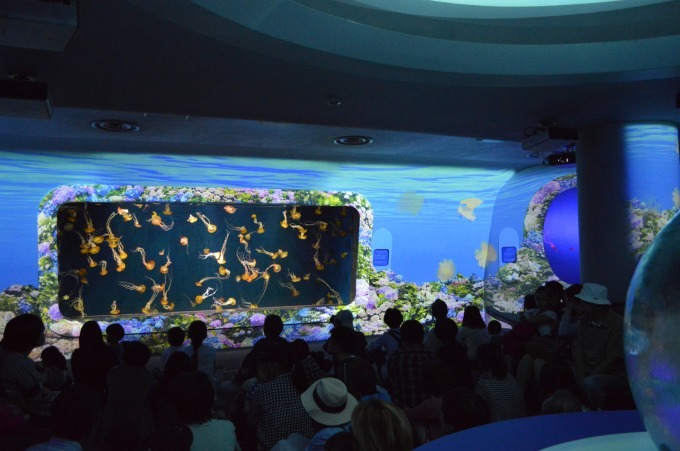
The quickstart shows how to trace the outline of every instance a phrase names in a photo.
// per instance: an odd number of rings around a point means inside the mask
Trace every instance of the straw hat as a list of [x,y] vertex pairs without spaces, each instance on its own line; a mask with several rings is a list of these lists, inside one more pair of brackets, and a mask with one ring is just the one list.
[[338,379],[332,378],[322,378],[311,385],[301,396],[302,404],[313,420],[323,425],[330,426],[337,426],[348,423],[351,419],[352,412],[358,403],[352,395],[348,393],[345,384]]

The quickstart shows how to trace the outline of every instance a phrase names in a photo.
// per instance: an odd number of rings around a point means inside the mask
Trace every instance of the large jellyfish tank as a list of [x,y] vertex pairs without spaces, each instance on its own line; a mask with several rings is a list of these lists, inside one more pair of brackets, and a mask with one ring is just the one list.
[[676,215],[660,233],[639,263],[629,288],[625,315],[625,344],[628,372],[635,401],[642,414],[645,425],[657,447],[663,450],[680,449],[680,335],[677,328],[680,323],[680,216]]

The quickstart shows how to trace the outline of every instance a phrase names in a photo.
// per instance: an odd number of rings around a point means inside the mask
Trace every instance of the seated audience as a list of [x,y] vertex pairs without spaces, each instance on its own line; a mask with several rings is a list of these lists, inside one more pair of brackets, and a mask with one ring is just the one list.
[[476,361],[476,355],[477,347],[482,344],[489,343],[490,339],[488,333],[486,324],[483,319],[479,308],[473,305],[467,305],[464,310],[463,318],[460,329],[458,331],[456,339],[466,350],[469,360],[472,362]]
[[172,382],[170,390],[174,404],[182,419],[191,431],[193,438],[191,446],[191,451],[216,450],[240,450],[236,437],[234,425],[228,420],[212,419],[212,407],[215,396],[213,383],[203,371],[192,371],[180,374]]
[[283,331],[283,322],[280,316],[274,314],[270,314],[265,317],[263,327],[264,337],[258,340],[242,362],[239,370],[233,380],[233,383],[238,386],[242,386],[245,381],[255,377],[256,365],[256,361],[263,356],[267,355],[270,347],[288,342],[284,338],[280,336]]
[[473,380],[470,365],[466,351],[460,343],[456,339],[458,328],[455,322],[451,319],[447,319],[435,323],[435,333],[442,346],[437,353],[437,357],[449,367],[451,371],[450,375],[452,387],[464,387],[473,388]]
[[105,328],[106,336],[106,344],[113,350],[117,357],[119,365],[122,362],[122,356],[123,352],[122,341],[125,335],[125,331],[121,324],[113,323]]
[[626,394],[629,390],[624,359],[623,336],[623,318],[610,309],[611,305],[606,286],[594,283],[585,283],[580,293],[575,295],[582,301],[583,315],[581,319],[576,339],[573,345],[573,356],[577,380],[585,394],[590,407],[594,409],[602,410],[610,408],[612,402]]
[[508,371],[500,349],[498,346],[487,343],[479,346],[477,350],[477,356],[482,372],[476,384],[474,392],[480,395],[488,405],[490,410],[490,421],[495,422],[524,417],[526,413],[525,411],[524,394],[515,379]]
[[341,326],[331,330],[331,336],[328,341],[327,352],[333,357],[334,373],[335,377],[339,378],[347,386],[351,389],[349,377],[350,371],[364,361],[353,353],[355,347],[354,334],[352,330]]
[[91,320],[84,323],[81,329],[79,339],[79,347],[72,353],[71,360],[71,368],[74,381],[74,384],[90,388],[96,392],[102,402],[106,399],[107,377],[110,370],[118,364],[117,358],[113,350],[104,343],[102,332],[100,327],[97,321]]
[[313,383],[321,378],[326,377],[326,373],[321,369],[316,359],[311,356],[309,350],[309,346],[305,340],[297,339],[291,342],[295,357],[295,362],[293,375],[295,384],[301,392],[305,391]]
[[[103,423],[103,436],[107,441],[116,440],[120,437],[115,431],[122,429],[128,432],[131,428],[136,429],[137,444],[141,445],[148,442],[153,429],[153,420],[150,402],[151,389],[155,380],[146,367],[152,353],[146,345],[138,341],[125,342],[123,356],[122,354],[123,364],[110,370],[107,378],[108,394],[104,408]],[[127,426],[123,428],[119,423],[123,418],[126,422]],[[131,444],[135,443],[130,434]]]
[[361,402],[371,399],[381,399],[391,403],[391,398],[388,392],[382,387],[378,386],[376,374],[372,366],[367,361],[363,361],[351,370],[349,376],[349,385],[352,395]]
[[69,387],[61,392],[52,403],[50,420],[52,435],[48,442],[36,444],[27,449],[31,451],[50,451],[59,450],[68,451],[83,450],[83,444],[87,443],[93,428],[99,416],[98,402],[93,402],[90,391],[81,387]]
[[487,325],[487,331],[489,335],[490,339],[490,343],[495,344],[502,347],[502,327],[501,323],[497,320],[490,320]]
[[348,392],[346,387],[340,380],[333,378],[323,378],[313,384],[300,396],[303,406],[314,422],[317,431],[306,446],[305,451],[322,451],[329,438],[338,433],[349,431],[351,417],[354,409],[357,405],[357,400]]
[[216,350],[211,346],[203,342],[207,337],[207,325],[202,321],[196,320],[189,324],[188,333],[188,337],[191,341],[189,345],[182,348],[182,352],[186,353],[191,358],[193,369],[206,373],[214,387],[216,382],[215,377],[216,355]]
[[558,336],[566,339],[568,344],[571,344],[576,337],[578,331],[581,313],[580,299],[575,295],[579,294],[582,289],[582,285],[578,284],[573,284],[564,290],[565,303],[560,320],[558,328]]
[[570,413],[579,412],[586,410],[584,405],[581,402],[571,391],[565,389],[561,389],[556,391],[550,396],[543,401],[541,408],[541,413],[544,414]]
[[[157,384],[152,388],[150,397],[156,431],[179,424],[183,424],[171,400],[171,386],[175,378],[181,374],[187,373],[193,371],[191,360],[189,356],[182,352],[175,352],[170,355],[165,365],[163,374]],[[154,432],[154,436],[158,435]]]
[[489,406],[480,395],[467,388],[456,388],[449,391],[443,395],[441,407],[442,417],[442,434],[444,435],[487,424],[490,422],[490,417]]
[[259,385],[252,400],[248,417],[250,424],[255,428],[259,447],[270,449],[279,441],[286,438],[293,433],[297,433],[309,439],[315,434],[312,419],[304,408],[300,396],[293,382],[291,372],[294,362],[294,354],[289,342],[273,344],[269,349],[267,357],[273,379]]
[[42,386],[42,378],[36,367],[35,362],[28,357],[31,351],[44,343],[44,324],[38,316],[31,314],[22,314],[13,318],[6,324],[3,337],[0,343],[0,383],[4,389],[4,395],[8,401],[22,409],[25,413],[40,416],[49,416],[49,405],[54,396],[52,392]]
[[366,353],[367,341],[365,336],[362,332],[355,330],[353,322],[354,318],[352,312],[349,310],[341,310],[334,315],[331,319],[331,323],[333,324],[334,328],[345,327],[353,332],[353,345],[351,351],[352,354],[360,358],[366,358]]
[[438,438],[442,435],[441,413],[442,397],[444,393],[455,386],[452,370],[450,366],[440,360],[433,360],[425,365],[423,374],[426,382],[425,388],[427,396],[425,400],[414,408],[404,408],[403,412],[409,421],[411,425],[414,435],[414,445],[418,446]]
[[396,308],[388,308],[385,312],[383,319],[384,323],[388,326],[388,330],[367,345],[366,352],[369,362],[373,364],[381,382],[384,383],[387,379],[387,369],[386,364],[390,357],[399,347],[401,343],[400,328],[403,321],[403,314]]
[[69,375],[65,356],[54,346],[48,346],[41,351],[41,365],[40,369],[42,373],[42,382],[44,387],[48,389],[58,391],[63,389],[70,385],[72,381]]
[[341,432],[334,435],[326,441],[323,450],[326,451],[359,451],[357,447],[358,446],[355,439],[351,432]]
[[359,404],[352,413],[351,430],[357,444],[357,448],[362,451],[409,451],[413,449],[413,441],[411,428],[407,419],[401,410],[395,406],[382,400],[373,399]]
[[435,359],[434,355],[425,349],[423,344],[424,334],[424,329],[421,323],[416,320],[406,320],[401,327],[402,347],[394,352],[388,363],[388,373],[392,398],[401,407],[415,407],[426,399],[425,381],[423,377],[424,368],[427,363]]
[[435,333],[435,329],[437,322],[448,319],[448,307],[444,301],[440,299],[436,299],[431,306],[431,314],[434,321],[434,326],[426,333],[424,341],[425,349],[435,354],[438,352],[442,345]]
[[181,327],[176,326],[171,328],[167,331],[167,335],[168,347],[162,350],[160,356],[160,369],[161,373],[164,373],[165,366],[170,356],[174,353],[182,350],[184,343],[186,335],[184,331]]

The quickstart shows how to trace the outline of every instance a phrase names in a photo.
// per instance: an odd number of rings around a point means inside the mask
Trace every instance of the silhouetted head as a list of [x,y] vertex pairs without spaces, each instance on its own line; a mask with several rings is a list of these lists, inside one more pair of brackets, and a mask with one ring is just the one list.
[[384,318],[384,323],[390,328],[398,328],[402,324],[403,320],[403,316],[399,309],[393,307],[389,308],[385,311]]
[[151,352],[147,345],[144,344],[139,341],[129,341],[124,343],[122,358],[123,363],[130,366],[141,367],[145,366],[148,362],[151,356]]
[[2,346],[6,351],[10,351],[27,354],[35,347],[40,346],[44,343],[44,325],[40,317],[32,314],[21,314],[11,319],[6,325],[2,341]]
[[168,343],[172,346],[178,347],[183,345],[186,335],[184,331],[181,327],[176,326],[171,328],[167,331]]
[[266,315],[263,326],[263,330],[266,337],[275,337],[280,336],[283,330],[283,322],[280,316],[274,314]]
[[114,323],[107,326],[106,330],[107,342],[112,343],[118,343],[123,339],[125,335],[125,331],[122,325]]
[[436,319],[446,318],[448,314],[448,308],[445,302],[440,299],[436,299],[431,305],[431,313],[433,318]]
[[79,347],[83,349],[96,349],[104,344],[103,335],[100,327],[97,321],[91,320],[84,323],[81,329],[79,337]]
[[488,405],[480,395],[476,394],[469,389],[463,388],[456,388],[449,391],[443,395],[441,409],[444,426],[446,433],[456,432],[490,423],[490,413]]
[[215,394],[213,385],[208,377],[205,373],[198,371],[191,371],[191,372],[179,374],[173,381],[170,386],[171,397],[177,410],[185,424],[190,425],[201,424],[210,420],[212,416],[211,412]]
[[480,311],[478,307],[473,305],[469,305],[465,307],[462,323],[462,326],[474,329],[486,328],[486,324],[483,319]]
[[207,337],[207,327],[204,321],[196,320],[189,324],[188,333],[188,337],[191,341],[194,348],[199,347]]
[[410,345],[419,344],[423,344],[424,334],[424,329],[422,325],[419,321],[415,320],[408,320],[403,322],[400,329],[401,331],[401,338],[404,343]]
[[487,326],[487,329],[490,335],[496,335],[500,334],[502,330],[502,326],[500,322],[496,320],[490,320]]

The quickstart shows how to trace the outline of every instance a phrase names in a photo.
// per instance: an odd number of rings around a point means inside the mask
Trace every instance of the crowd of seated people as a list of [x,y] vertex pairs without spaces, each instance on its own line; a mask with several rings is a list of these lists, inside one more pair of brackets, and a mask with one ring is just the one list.
[[404,318],[398,308],[385,311],[386,333],[369,340],[355,328],[350,310],[338,312],[323,352],[310,352],[309,344],[299,339],[289,343],[282,335],[283,322],[276,314],[265,317],[264,334],[243,360],[231,386],[238,395],[229,398],[230,408],[221,409],[215,377],[215,350],[205,342],[208,329],[203,321],[194,321],[186,332],[179,327],[168,330],[168,347],[161,355],[161,372],[149,372],[150,350],[140,341],[126,341],[120,328],[108,326],[106,340],[97,321],[85,321],[68,371],[64,358],[54,346],[43,349],[41,363],[27,357],[34,348],[44,346],[44,324],[36,315],[19,315],[7,323],[0,347],[0,439],[7,449],[184,450],[408,450],[445,435],[481,425],[531,415],[601,409],[633,408],[623,366],[622,316],[612,311],[605,286],[589,283],[562,288],[559,283],[547,283],[528,296],[524,312],[515,316],[493,311],[510,329],[498,331],[499,321],[485,320],[477,306],[467,306],[460,328],[441,299],[432,303],[432,324]]

